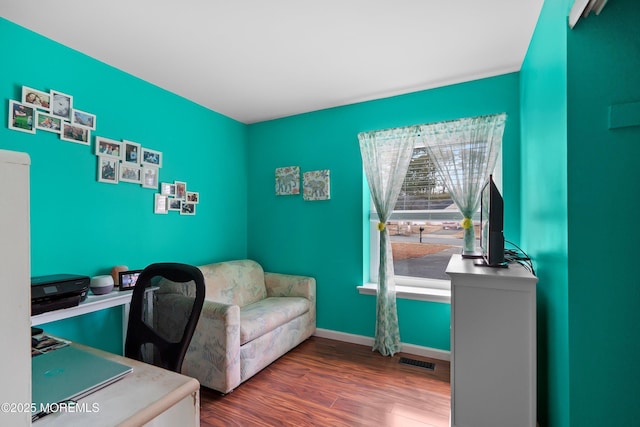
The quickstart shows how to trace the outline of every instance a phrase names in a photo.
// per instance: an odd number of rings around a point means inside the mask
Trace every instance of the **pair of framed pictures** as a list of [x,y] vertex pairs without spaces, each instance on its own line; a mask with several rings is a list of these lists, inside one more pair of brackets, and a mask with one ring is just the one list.
[[196,215],[196,206],[200,200],[199,192],[187,191],[187,182],[175,181],[172,183],[161,183],[160,188],[160,193],[155,195],[154,213],[159,214],[166,214],[170,211],[179,211],[181,215]]
[[[303,193],[304,200],[314,201],[319,200],[330,200],[330,170],[320,170],[304,172],[303,177],[304,188]],[[276,168],[275,173],[275,191],[277,196],[284,195],[296,195],[300,194],[300,167],[296,166],[290,166],[288,167]]]
[[9,129],[30,133],[35,133],[37,129],[59,134],[62,140],[88,145],[90,144],[91,131],[96,129],[96,116],[87,112],[73,108],[73,96],[54,90],[46,92],[23,86],[21,101],[9,100]]
[[95,146],[95,153],[98,157],[98,181],[116,184],[120,182],[125,182],[139,184],[146,188],[158,188],[159,170],[162,166],[162,152],[143,147],[139,143],[125,140],[119,141],[102,137],[96,137]]

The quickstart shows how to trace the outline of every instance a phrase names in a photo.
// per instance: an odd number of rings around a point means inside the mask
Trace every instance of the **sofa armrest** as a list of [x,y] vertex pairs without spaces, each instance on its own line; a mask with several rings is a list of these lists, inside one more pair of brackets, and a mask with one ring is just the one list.
[[265,272],[265,283],[267,291],[267,296],[272,297],[281,297],[294,296],[307,298],[311,301],[315,301],[316,295],[316,283],[315,278],[304,276]]
[[240,383],[240,308],[236,305],[228,305],[205,299],[198,324],[188,350],[182,370],[183,374],[197,378],[202,385],[218,390],[224,393],[231,391]]

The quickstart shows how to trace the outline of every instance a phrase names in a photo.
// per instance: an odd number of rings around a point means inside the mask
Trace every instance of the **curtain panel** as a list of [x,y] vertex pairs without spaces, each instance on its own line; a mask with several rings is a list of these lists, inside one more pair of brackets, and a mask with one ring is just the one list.
[[434,123],[420,126],[420,134],[421,142],[425,145],[455,204],[463,215],[462,226],[464,230],[464,239],[463,252],[473,252],[475,248],[475,232],[472,219],[473,214],[478,210],[480,202],[480,193],[490,174],[494,170],[497,158],[500,151],[506,118],[506,113],[501,113]]
[[378,229],[380,233],[380,261],[378,279],[378,288],[376,304],[376,320],[375,337],[373,349],[379,351],[382,355],[391,356],[400,351],[400,338],[397,312],[393,261],[391,243],[386,223],[392,213],[408,168],[412,155],[419,128],[414,126],[402,128],[359,133],[358,136],[363,164],[373,203],[379,217]]

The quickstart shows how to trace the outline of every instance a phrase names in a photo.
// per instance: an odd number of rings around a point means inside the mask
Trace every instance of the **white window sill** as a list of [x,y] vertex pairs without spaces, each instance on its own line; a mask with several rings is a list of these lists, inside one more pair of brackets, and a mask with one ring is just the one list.
[[[444,303],[451,303],[451,293],[450,289],[438,289],[421,286],[413,286],[396,284],[396,297],[399,298]],[[377,295],[377,283],[367,283],[361,286],[357,286],[358,292],[365,295]]]

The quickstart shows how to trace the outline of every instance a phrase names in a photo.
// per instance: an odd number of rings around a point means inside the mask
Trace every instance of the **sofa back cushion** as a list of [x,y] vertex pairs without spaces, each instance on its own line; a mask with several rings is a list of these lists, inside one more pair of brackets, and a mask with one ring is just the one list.
[[267,296],[264,277],[264,272],[261,266],[257,262],[250,260],[234,260],[204,265],[198,267],[202,272],[205,280],[206,288],[206,299],[225,304],[243,306],[254,303],[263,299]]

